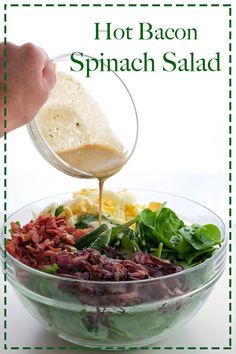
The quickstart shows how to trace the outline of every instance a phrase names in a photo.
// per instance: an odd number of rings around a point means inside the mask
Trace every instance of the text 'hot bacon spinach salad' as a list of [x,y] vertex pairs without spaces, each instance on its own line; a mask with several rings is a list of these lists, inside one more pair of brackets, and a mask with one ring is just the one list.
[[[162,338],[167,331],[185,321],[207,297],[216,278],[214,272],[223,267],[223,258],[219,260],[221,265],[215,267],[215,263],[200,267],[215,254],[219,254],[223,244],[223,236],[219,228],[212,223],[202,224],[191,224],[182,219],[175,211],[168,207],[168,202],[151,201],[144,205],[137,203],[134,196],[127,191],[113,192],[104,190],[102,224],[98,224],[98,191],[86,189],[74,194],[73,198],[60,203],[53,203],[37,214],[25,225],[15,219],[11,224],[10,236],[6,245],[7,253],[14,257],[10,260],[9,266],[15,269],[16,278],[15,282],[24,288],[17,288],[22,301],[37,319],[44,322],[51,331],[75,343],[89,346],[147,344]],[[22,269],[11,261],[15,259],[25,264]],[[139,331],[140,320],[143,324],[143,330]]]

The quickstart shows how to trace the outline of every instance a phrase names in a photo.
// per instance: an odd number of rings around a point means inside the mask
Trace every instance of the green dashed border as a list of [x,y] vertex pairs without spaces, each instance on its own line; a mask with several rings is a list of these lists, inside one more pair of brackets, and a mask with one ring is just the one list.
[[8,7],[232,7],[231,3],[218,4],[212,3],[213,4],[204,3],[196,4],[190,3],[186,4],[180,3],[172,4],[174,3],[157,4],[159,3],[137,3],[139,4],[131,3],[116,3],[118,4],[106,3],[102,4],[96,3],[85,3],[77,4],[79,3],[64,4],[60,3],[56,4],[50,3],[41,4],[34,3],[36,4],[26,3],[20,4],[16,3],[12,3],[8,5],[10,6]]
[[[4,153],[3,157],[4,171],[3,185],[4,197],[3,205],[4,209],[4,246],[6,242],[7,232],[6,220],[7,222],[7,130],[7,60],[6,44],[7,42],[7,11],[9,7],[97,7],[183,7],[228,7],[228,131],[228,210],[229,214],[228,218],[229,238],[229,267],[228,272],[229,280],[228,284],[229,288],[228,297],[228,346],[223,347],[213,346],[209,347],[201,346],[187,346],[189,347],[179,346],[174,347],[172,346],[149,346],[137,347],[133,346],[125,347],[118,346],[114,347],[111,346],[97,347],[92,350],[102,350],[106,349],[121,350],[133,350],[137,349],[144,350],[194,350],[232,350],[232,219],[232,157],[232,3],[217,4],[203,3],[198,4],[186,3],[167,3],[163,4],[153,3],[119,3],[115,4],[107,3],[103,4],[95,3],[83,3],[57,4],[47,3],[43,4],[17,3],[4,4],[3,21],[4,44],[3,63],[3,82],[4,88],[3,92],[4,128]],[[4,350],[10,349],[13,350],[74,350],[87,350],[92,348],[80,346],[28,346],[14,346],[8,347],[7,342],[7,295],[6,250],[4,250],[4,317],[3,321],[4,327],[3,340],[4,338]]]
[[4,4],[4,20],[3,31],[4,35],[3,58],[3,99],[4,121],[4,150],[3,159],[4,176],[3,181],[4,185],[3,188],[4,198],[3,202],[4,214],[4,268],[4,307],[3,309],[4,313],[4,317],[3,321],[4,329],[3,335],[4,341],[4,349],[6,349],[7,333],[7,282],[6,265],[7,267],[6,260],[6,250],[5,248],[6,244],[7,228],[6,224],[7,220],[7,131],[6,133],[7,125],[7,68],[7,54],[6,50],[7,34],[7,6],[8,5]]

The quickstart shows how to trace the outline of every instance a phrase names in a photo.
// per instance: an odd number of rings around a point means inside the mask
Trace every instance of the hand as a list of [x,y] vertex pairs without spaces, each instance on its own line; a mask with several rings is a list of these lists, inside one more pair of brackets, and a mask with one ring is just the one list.
[[[3,105],[3,98],[1,98],[0,111],[0,137],[3,136],[4,130],[10,131],[25,124],[35,117],[41,107],[47,100],[50,92],[56,82],[56,78],[53,66],[48,56],[44,50],[30,43],[19,46],[7,42],[6,49],[6,56],[7,66],[6,70],[7,76],[6,84],[7,112],[7,116],[4,118]],[[4,71],[3,67],[5,46],[2,42],[0,45],[0,89],[1,97],[4,95],[3,87],[4,87],[3,75]],[[7,127],[4,129],[4,119],[7,119]]]

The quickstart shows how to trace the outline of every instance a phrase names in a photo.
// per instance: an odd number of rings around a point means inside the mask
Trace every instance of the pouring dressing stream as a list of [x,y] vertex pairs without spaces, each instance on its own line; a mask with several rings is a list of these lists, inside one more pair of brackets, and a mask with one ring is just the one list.
[[105,180],[113,175],[120,170],[126,161],[126,155],[120,151],[114,149],[110,147],[103,145],[84,145],[78,148],[70,150],[62,151],[57,152],[58,156],[62,159],[67,163],[75,168],[90,174],[97,178],[99,182],[99,225],[101,224],[102,218],[102,199],[103,187]]

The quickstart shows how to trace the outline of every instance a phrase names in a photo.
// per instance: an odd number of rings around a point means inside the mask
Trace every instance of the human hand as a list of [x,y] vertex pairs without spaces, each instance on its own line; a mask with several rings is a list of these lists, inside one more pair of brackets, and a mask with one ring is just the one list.
[[[6,106],[7,110],[7,115],[4,117],[3,99],[1,99],[0,108],[0,137],[3,136],[4,131],[10,131],[25,124],[35,117],[41,107],[47,100],[50,92],[56,82],[56,78],[53,66],[48,56],[44,50],[30,43],[18,46],[8,42],[5,47],[3,43],[0,44],[0,88],[1,98],[4,94],[3,86],[4,87],[3,75],[4,49],[6,49],[6,59],[7,63],[6,72],[6,98],[7,102]],[[6,129],[4,129],[4,119],[6,119],[7,123]]]

